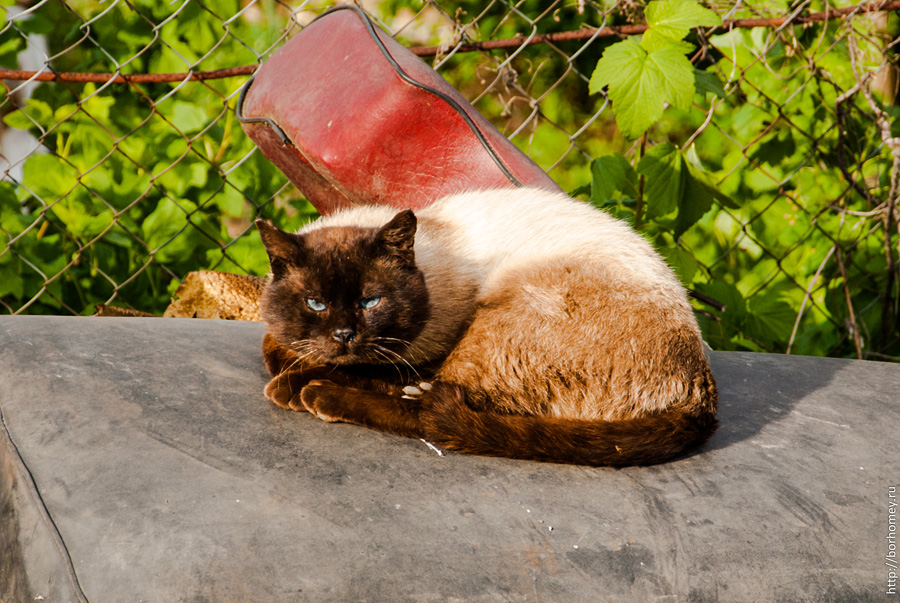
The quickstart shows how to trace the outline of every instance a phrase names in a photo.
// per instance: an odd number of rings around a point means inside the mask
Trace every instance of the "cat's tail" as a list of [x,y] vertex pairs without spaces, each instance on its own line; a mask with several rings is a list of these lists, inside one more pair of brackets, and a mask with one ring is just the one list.
[[425,439],[440,447],[465,453],[539,461],[596,466],[650,465],[666,461],[704,443],[718,427],[714,411],[689,412],[673,409],[644,417],[615,421],[597,421],[538,416],[511,415],[477,411],[466,405],[464,388],[451,384],[436,382],[420,415]]

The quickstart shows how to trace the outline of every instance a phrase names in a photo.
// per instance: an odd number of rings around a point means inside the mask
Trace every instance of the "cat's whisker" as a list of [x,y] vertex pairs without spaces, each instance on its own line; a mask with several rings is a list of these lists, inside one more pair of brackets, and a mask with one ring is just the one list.
[[310,339],[304,339],[291,342],[289,347],[293,350],[297,352],[309,351],[313,348],[314,340]]
[[407,350],[413,343],[410,341],[398,338],[381,336],[379,337],[374,337],[373,340],[376,341],[387,341],[396,342],[402,344]]
[[386,363],[394,367],[397,372],[402,382],[406,377],[400,369],[400,366],[394,362],[392,358],[376,345],[372,350],[375,354],[386,361]]
[[[408,362],[399,354],[383,346],[376,345],[376,347],[383,358],[392,366],[396,369],[401,379],[406,379],[410,377],[408,372],[405,376],[400,369],[401,363],[408,368],[417,377],[421,380],[421,378],[413,365]],[[398,364],[397,360],[401,360]]]
[[[373,343],[373,347],[394,358],[409,368],[412,372],[420,381],[422,380],[421,376],[411,363],[398,353],[383,346]],[[397,367],[397,362],[388,360]]]
[[[393,341],[402,344],[405,348],[403,351],[409,355],[410,350],[414,350],[412,341],[403,340],[403,339],[384,337],[377,337],[373,339],[380,342],[381,340],[388,341]],[[405,358],[413,363],[426,362],[428,359],[422,356],[421,351],[417,351]]]
[[296,354],[296,356],[289,365],[286,366],[282,369],[281,374],[289,372],[309,359],[315,356],[314,340],[306,339],[291,342],[288,347]]
[[404,358],[414,363],[421,361],[425,361],[426,359],[421,357],[421,352],[415,352],[410,355],[410,350],[414,350],[412,341],[390,337],[376,337],[372,339],[375,341],[396,342],[403,346],[402,352],[405,354]]

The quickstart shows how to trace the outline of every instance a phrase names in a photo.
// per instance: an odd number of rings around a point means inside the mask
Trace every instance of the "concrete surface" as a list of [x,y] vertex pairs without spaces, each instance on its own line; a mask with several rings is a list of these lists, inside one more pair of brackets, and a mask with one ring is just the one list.
[[261,391],[267,379],[259,353],[263,324],[175,319],[0,317],[0,599],[4,601],[260,601],[897,601],[888,595],[889,487],[900,486],[897,434],[900,427],[900,365],[742,353],[711,354],[721,393],[720,430],[701,452],[663,466],[609,470],[457,455],[439,456],[420,441],[396,438],[349,425],[324,424],[306,414],[286,412],[266,402]]

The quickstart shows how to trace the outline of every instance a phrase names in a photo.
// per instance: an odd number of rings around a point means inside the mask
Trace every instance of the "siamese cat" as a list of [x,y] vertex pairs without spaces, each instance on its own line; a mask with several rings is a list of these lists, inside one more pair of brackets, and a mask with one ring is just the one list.
[[584,203],[553,192],[527,188],[469,192],[444,198],[415,213],[382,206],[354,208],[324,217],[289,235],[261,219],[256,222],[270,260],[272,278],[261,299],[261,313],[269,327],[262,346],[266,365],[273,378],[264,391],[268,399],[284,408],[311,413],[322,420],[348,422],[399,435],[423,439],[442,448],[474,454],[597,466],[645,465],[667,461],[704,442],[716,428],[717,389],[703,350],[704,344],[684,288],[652,247],[626,224]]

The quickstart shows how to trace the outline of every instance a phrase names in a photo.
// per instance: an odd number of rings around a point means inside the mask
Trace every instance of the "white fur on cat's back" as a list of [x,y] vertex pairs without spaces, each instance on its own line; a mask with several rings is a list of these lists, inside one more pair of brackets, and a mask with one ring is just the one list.
[[[520,267],[534,266],[551,259],[566,258],[597,262],[626,279],[639,279],[649,287],[659,287],[679,293],[683,290],[673,273],[653,249],[651,245],[626,224],[584,202],[572,199],[563,194],[534,188],[506,188],[469,192],[447,196],[416,212],[420,222],[415,244],[417,261],[426,272],[436,262],[457,261],[468,266],[468,270],[477,272],[481,287],[489,285],[492,277]],[[301,229],[300,233],[331,226],[381,227],[399,211],[388,206],[358,206],[320,219]]]
[[632,278],[636,277],[649,284],[680,289],[680,285],[670,270],[647,242],[626,224],[583,202],[572,199],[560,193],[528,188],[524,189],[503,189],[466,193],[447,197],[422,210],[420,214],[452,225],[461,238],[457,251],[486,269],[487,273],[504,272],[520,267],[534,266],[551,259],[564,258],[601,262],[612,271],[622,271]]
[[[414,246],[416,263],[426,279],[432,311],[428,324],[404,354],[415,363],[447,353],[478,303],[503,284],[505,278],[518,269],[539,268],[561,259],[574,266],[589,265],[601,268],[608,279],[632,284],[631,290],[664,297],[688,310],[683,288],[652,246],[626,224],[589,205],[561,194],[533,188],[511,188],[469,192],[448,196],[416,212],[418,225]],[[378,228],[388,223],[398,212],[396,208],[381,206],[358,206],[317,220],[300,230],[300,234],[327,227],[351,227]],[[561,303],[560,292],[531,287],[526,297],[551,315]]]

